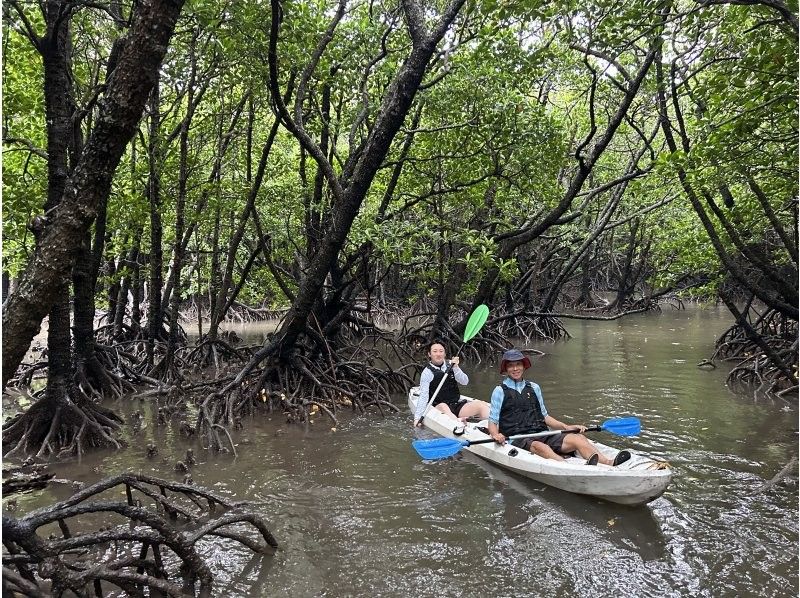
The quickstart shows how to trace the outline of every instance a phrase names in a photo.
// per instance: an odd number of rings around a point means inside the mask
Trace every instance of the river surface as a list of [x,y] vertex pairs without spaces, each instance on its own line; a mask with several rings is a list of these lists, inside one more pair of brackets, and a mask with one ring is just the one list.
[[[397,396],[402,412],[385,418],[364,415],[343,420],[333,432],[330,421],[318,416],[309,429],[287,425],[279,414],[256,417],[234,436],[240,456],[210,454],[152,422],[120,452],[97,452],[50,468],[60,476],[89,483],[128,469],[180,481],[173,464],[192,446],[200,459],[191,472],[195,483],[236,499],[252,501],[267,519],[281,546],[274,556],[256,557],[235,545],[208,545],[203,549],[218,576],[217,595],[222,596],[622,596],[798,596],[798,494],[795,476],[763,493],[758,489],[781,469],[797,448],[798,407],[734,394],[725,387],[725,368],[707,371],[695,365],[712,354],[715,339],[731,322],[725,309],[689,307],[684,311],[672,310],[608,322],[565,320],[572,340],[529,345],[545,352],[527,373],[541,385],[549,412],[563,421],[588,424],[628,415],[640,417],[644,431],[624,445],[670,462],[675,476],[665,495],[644,507],[630,508],[566,493],[503,471],[469,454],[434,462],[421,461],[410,444],[427,433],[413,430],[404,397]],[[464,393],[487,400],[499,378],[497,363],[463,364],[471,379]],[[68,489],[54,486],[42,492],[16,495],[18,513],[67,497]],[[151,461],[143,448],[153,440],[161,444],[160,455]],[[603,443],[619,445],[621,440],[601,433],[594,436]],[[136,408],[151,412],[148,404],[137,402]]]

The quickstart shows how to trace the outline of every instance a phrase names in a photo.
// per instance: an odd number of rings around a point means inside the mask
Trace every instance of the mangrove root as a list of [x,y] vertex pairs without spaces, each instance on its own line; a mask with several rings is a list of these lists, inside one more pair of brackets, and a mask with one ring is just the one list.
[[[214,596],[214,574],[196,546],[199,541],[213,538],[216,545],[236,542],[256,553],[268,553],[277,548],[278,544],[262,517],[245,506],[195,486],[171,482],[145,475],[126,473],[106,479],[79,491],[67,500],[35,511],[21,518],[3,514],[3,593],[36,596],[60,595],[68,591],[78,595],[100,596],[122,592],[129,595]],[[38,530],[49,524],[57,524],[61,534],[51,534],[48,539]],[[93,525],[83,520],[95,521],[99,513],[111,524],[93,531]],[[124,493],[125,500],[117,500]]]

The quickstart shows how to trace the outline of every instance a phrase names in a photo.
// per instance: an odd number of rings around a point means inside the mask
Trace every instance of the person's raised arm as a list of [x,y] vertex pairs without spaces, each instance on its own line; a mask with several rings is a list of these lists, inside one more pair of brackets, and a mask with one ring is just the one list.
[[451,364],[455,379],[458,384],[463,386],[468,385],[469,379],[467,375],[464,371],[460,369],[460,358],[458,356],[451,358],[450,364]]

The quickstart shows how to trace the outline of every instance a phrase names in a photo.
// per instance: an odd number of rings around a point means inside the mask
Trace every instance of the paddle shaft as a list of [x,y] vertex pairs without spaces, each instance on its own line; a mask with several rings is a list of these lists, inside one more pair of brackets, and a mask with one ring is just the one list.
[[[559,434],[579,433],[580,429],[571,429],[567,430],[551,430],[537,433],[514,435],[506,438],[507,441],[512,441],[527,438],[536,438]],[[473,441],[464,440],[465,446],[495,442],[496,441],[492,438]],[[585,431],[601,431],[601,426],[594,426],[592,427],[587,427]]]

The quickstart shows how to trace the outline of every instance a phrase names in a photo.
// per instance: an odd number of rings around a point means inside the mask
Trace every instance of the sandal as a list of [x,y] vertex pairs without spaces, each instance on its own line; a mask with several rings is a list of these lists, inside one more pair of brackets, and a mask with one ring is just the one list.
[[599,460],[599,456],[598,453],[593,453],[586,461],[586,465],[590,465],[593,466],[597,465]]
[[621,450],[615,457],[613,461],[612,465],[615,466],[619,465],[627,461],[631,458],[631,453],[627,450]]

